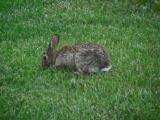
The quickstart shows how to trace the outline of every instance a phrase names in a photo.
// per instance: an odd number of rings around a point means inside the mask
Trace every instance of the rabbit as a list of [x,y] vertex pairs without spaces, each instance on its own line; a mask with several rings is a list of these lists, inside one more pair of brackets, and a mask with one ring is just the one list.
[[90,73],[100,71],[105,72],[109,71],[112,67],[110,60],[110,58],[107,50],[100,46],[101,45],[88,43],[86,44],[68,45],[62,47],[61,49],[57,50],[55,48],[59,42],[59,35],[55,34],[54,33],[53,37],[50,42],[47,49],[44,52],[42,58],[42,67],[45,68],[51,66],[49,65],[65,67],[71,69],[73,69],[79,72],[80,73]]

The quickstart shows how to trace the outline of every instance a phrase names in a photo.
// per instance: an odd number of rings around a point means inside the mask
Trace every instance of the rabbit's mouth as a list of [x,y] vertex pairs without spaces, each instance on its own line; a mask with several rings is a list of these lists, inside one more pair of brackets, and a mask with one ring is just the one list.
[[49,67],[51,65],[49,63],[45,61],[46,62],[42,61],[42,67],[45,68]]

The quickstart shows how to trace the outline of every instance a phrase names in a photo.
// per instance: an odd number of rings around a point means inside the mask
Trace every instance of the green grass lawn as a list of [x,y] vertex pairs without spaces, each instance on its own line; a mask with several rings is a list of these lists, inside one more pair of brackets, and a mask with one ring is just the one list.
[[[160,17],[159,13],[148,7],[150,5],[138,5],[122,0],[89,0],[29,0],[1,0],[0,5],[0,120],[62,120],[98,120],[156,120],[160,120]],[[61,69],[51,68],[44,70],[41,67],[41,59],[43,50],[47,47],[53,33],[59,33],[61,41],[58,48],[66,44],[72,44],[92,42],[100,44],[109,49],[113,68],[110,72],[104,74],[100,73],[89,75],[84,75],[76,74],[72,71]]]

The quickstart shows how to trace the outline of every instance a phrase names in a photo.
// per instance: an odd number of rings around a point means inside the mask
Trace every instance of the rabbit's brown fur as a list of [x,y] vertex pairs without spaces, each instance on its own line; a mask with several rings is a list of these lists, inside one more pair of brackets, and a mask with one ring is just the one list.
[[57,36],[55,35],[51,41],[48,48],[43,56],[46,56],[48,57],[46,58],[43,57],[42,64],[44,66],[48,66],[52,64],[56,66],[61,66],[73,69],[75,69],[82,73],[86,73],[95,72],[104,68],[108,68],[111,67],[110,59],[108,53],[104,48],[99,45],[95,44],[83,44],[66,46],[62,47],[59,51],[55,50],[55,46],[58,42],[59,40]]

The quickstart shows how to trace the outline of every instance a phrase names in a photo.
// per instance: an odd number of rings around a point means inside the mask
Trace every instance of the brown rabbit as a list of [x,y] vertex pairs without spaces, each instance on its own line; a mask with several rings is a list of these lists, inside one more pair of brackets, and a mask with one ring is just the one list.
[[58,66],[66,67],[69,68],[74,69],[80,72],[81,73],[88,73],[100,71],[106,72],[110,70],[112,67],[109,56],[107,50],[100,46],[101,45],[93,44],[86,44],[72,45],[68,45],[63,47],[59,50],[56,50],[55,48],[59,41],[59,36],[56,34],[55,34],[50,42],[48,47],[44,53],[43,52],[42,65],[43,67],[47,67],[51,65]]

